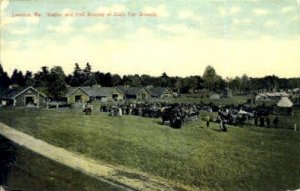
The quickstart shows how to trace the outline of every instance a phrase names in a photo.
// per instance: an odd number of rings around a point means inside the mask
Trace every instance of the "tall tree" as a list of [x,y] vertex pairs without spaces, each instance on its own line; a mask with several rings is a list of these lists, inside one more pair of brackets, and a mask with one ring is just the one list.
[[16,68],[13,72],[11,79],[11,83],[14,84],[21,86],[25,86],[25,81],[22,71],[18,71]]
[[92,86],[96,84],[97,83],[95,78],[95,74],[92,71],[91,65],[88,63],[87,62],[85,69],[84,68],[84,73],[82,74],[83,76],[83,81],[82,85],[85,86]]
[[49,68],[45,66],[44,66],[40,69],[42,70],[34,74],[34,76],[35,86],[38,87],[46,88],[48,82],[48,78],[50,73]]
[[122,85],[122,79],[118,74],[114,74],[113,76],[112,74],[112,85],[114,86],[118,86]]
[[10,77],[9,79],[8,75],[4,70],[1,64],[0,65],[0,89],[3,89],[8,87],[10,83]]
[[27,70],[24,77],[25,83],[25,85],[28,86],[34,86],[35,84],[35,82],[33,78],[32,72],[28,71]]
[[218,76],[215,70],[212,66],[208,65],[205,70],[202,77],[204,81],[204,84],[205,88],[211,91],[215,91],[216,90],[216,86],[215,85],[217,84],[215,84],[218,79]]
[[163,87],[171,87],[171,80],[169,76],[164,72],[160,77],[160,86]]
[[51,68],[47,83],[47,93],[49,97],[55,100],[58,100],[63,97],[67,90],[67,86],[65,82],[65,74],[63,70],[60,66],[53,66],[55,67]]
[[107,87],[111,87],[112,85],[112,77],[110,73],[106,73],[104,76],[104,78],[102,82],[103,86]]

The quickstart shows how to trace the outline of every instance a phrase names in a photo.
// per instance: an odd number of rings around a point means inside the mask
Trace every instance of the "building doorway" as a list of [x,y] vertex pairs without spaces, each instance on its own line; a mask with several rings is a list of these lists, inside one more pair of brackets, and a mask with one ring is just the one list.
[[26,96],[25,99],[25,105],[34,105],[35,101],[35,97],[33,96]]
[[82,102],[82,95],[76,95],[75,98],[75,102]]
[[113,94],[112,97],[113,100],[116,101],[118,100],[118,94]]

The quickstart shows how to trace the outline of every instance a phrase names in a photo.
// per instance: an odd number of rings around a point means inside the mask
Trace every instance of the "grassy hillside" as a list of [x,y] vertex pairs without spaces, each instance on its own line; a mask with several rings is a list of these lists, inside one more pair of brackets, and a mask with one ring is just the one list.
[[52,144],[63,147],[69,150],[81,153],[89,157],[106,161],[113,164],[120,164],[181,182],[186,184],[195,185],[205,189],[216,190],[282,190],[300,188],[300,133],[281,129],[246,128],[230,127],[228,133],[218,132],[218,124],[213,124],[210,129],[204,128],[204,122],[199,120],[187,125],[182,129],[174,129],[161,125],[159,119],[150,119],[133,116],[111,117],[101,114],[94,114],[90,116],[85,116],[79,111],[33,111],[17,109],[19,110],[6,110],[0,111],[0,120],[5,123]]
[[[2,156],[6,154],[11,158],[15,158],[16,159],[9,171],[7,179],[10,190],[31,191],[43,190],[44,191],[78,190],[87,191],[115,191],[120,190],[107,184],[99,181],[86,175],[59,164],[58,164],[32,152],[14,144],[9,141],[1,136],[0,137],[0,152]],[[9,156],[7,150],[4,149],[9,147],[10,149]],[[3,166],[3,161],[1,163]]]

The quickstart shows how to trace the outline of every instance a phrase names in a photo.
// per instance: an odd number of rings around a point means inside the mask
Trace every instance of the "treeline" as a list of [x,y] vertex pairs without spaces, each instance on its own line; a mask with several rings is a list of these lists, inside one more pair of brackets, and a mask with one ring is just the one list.
[[73,72],[68,75],[65,74],[62,67],[56,66],[50,69],[45,66],[41,68],[41,70],[33,74],[31,71],[26,71],[25,74],[17,69],[15,69],[10,77],[0,64],[0,89],[7,88],[9,85],[16,84],[20,86],[29,86],[29,85],[40,88],[51,98],[58,99],[66,93],[68,86],[76,87],[79,86],[87,86],[100,85],[106,87],[127,85],[132,87],[149,86],[169,87],[174,91],[181,93],[195,93],[204,91],[215,92],[221,92],[227,87],[234,91],[234,93],[246,94],[264,90],[268,91],[282,89],[291,89],[300,87],[300,78],[280,78],[274,75],[260,78],[254,78],[243,75],[242,77],[228,78],[224,79],[219,75],[218,75],[213,67],[207,66],[202,76],[198,75],[185,77],[172,77],[164,73],[157,77],[144,74],[145,75],[127,75],[121,76],[117,74],[106,73],[98,71],[94,72],[90,64],[86,63],[85,67],[81,68],[76,62]]

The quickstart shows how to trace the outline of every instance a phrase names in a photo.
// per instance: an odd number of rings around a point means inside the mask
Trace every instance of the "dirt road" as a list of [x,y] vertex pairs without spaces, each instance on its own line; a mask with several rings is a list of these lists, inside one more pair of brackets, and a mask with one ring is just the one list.
[[175,182],[134,170],[121,166],[113,166],[101,161],[95,160],[88,158],[76,153],[71,152],[59,147],[54,146],[43,141],[21,132],[14,129],[0,122],[0,134],[15,143],[35,152],[43,156],[67,166],[80,171],[91,176],[103,181],[124,189],[125,190],[184,190],[195,190],[195,189]]

